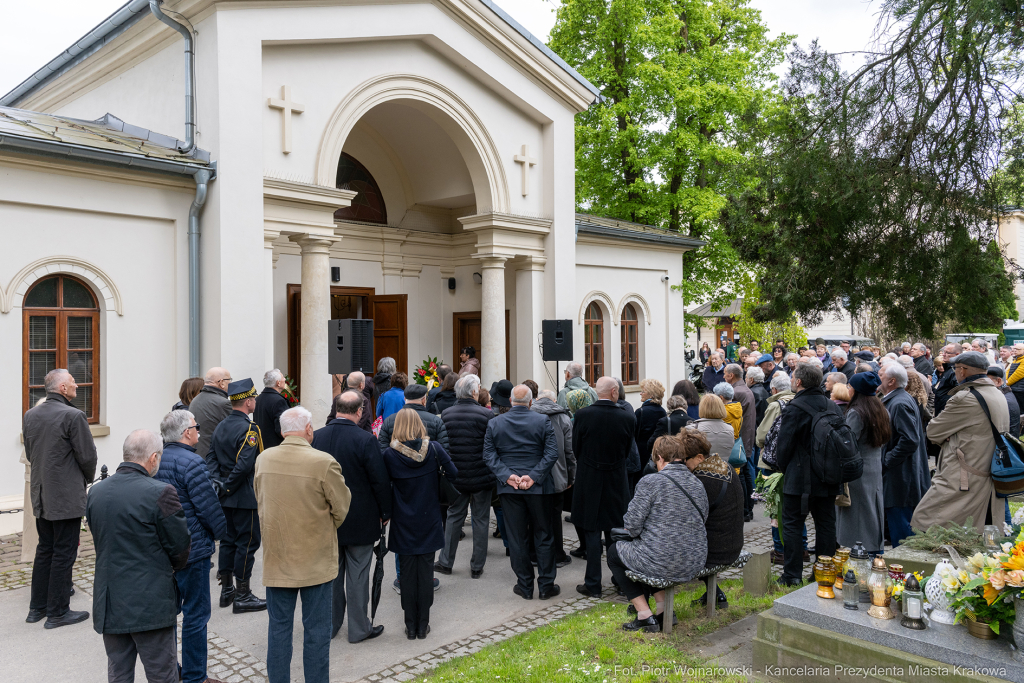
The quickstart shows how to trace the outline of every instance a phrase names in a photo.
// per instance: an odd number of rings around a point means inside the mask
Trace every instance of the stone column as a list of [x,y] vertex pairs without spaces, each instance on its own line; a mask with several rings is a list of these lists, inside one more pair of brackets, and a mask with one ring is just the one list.
[[274,293],[273,277],[275,265],[274,248],[273,243],[280,236],[280,232],[264,229],[264,308],[265,312],[264,331],[265,365],[264,372],[274,368],[275,359],[274,350],[275,346]]
[[306,234],[292,236],[288,238],[301,246],[301,299],[300,322],[301,343],[300,354],[300,397],[302,405],[312,413],[313,425],[323,425],[330,411],[332,387],[331,378],[328,372],[327,322],[330,318],[330,278],[329,251],[336,238]]
[[518,266],[516,272],[516,337],[512,352],[516,362],[512,370],[516,377],[532,377],[545,388],[555,389],[547,382],[539,346],[539,337],[541,330],[541,322],[545,315],[543,299],[543,281],[546,258],[539,256],[527,256]]
[[483,256],[481,260],[482,290],[481,309],[481,348],[482,365],[481,369],[483,386],[488,387],[495,381],[505,378],[506,365],[505,348],[505,290],[504,267],[506,256]]

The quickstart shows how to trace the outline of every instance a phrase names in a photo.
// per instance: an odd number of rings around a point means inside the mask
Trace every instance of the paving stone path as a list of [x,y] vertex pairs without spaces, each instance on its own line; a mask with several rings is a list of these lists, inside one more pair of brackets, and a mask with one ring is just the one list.
[[[356,682],[359,683],[392,683],[410,680],[451,659],[475,653],[490,644],[506,640],[520,633],[537,628],[568,615],[592,607],[598,603],[598,599],[580,596],[565,599],[558,603],[465,638],[441,646],[427,653],[389,666]],[[266,663],[213,631],[208,631],[208,674],[229,683],[266,683]],[[29,587],[31,583],[31,563],[21,563],[21,534],[0,537],[0,592]],[[95,566],[95,551],[90,533],[83,528],[78,557],[73,571],[75,589],[91,596]],[[772,545],[770,524],[759,517],[757,523],[746,524],[744,549],[756,553],[769,551]],[[601,600],[622,600],[610,586],[604,591]],[[742,570],[729,570],[722,573],[721,578],[742,578]],[[577,547],[579,543],[567,536],[565,540],[569,550]],[[813,546],[813,523],[808,519],[809,543]],[[782,568],[772,567],[777,575]]]

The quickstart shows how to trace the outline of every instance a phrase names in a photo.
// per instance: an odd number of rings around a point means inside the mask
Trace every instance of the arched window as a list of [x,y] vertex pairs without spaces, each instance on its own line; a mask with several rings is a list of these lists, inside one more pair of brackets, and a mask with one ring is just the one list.
[[621,329],[621,377],[625,385],[633,385],[639,382],[638,316],[632,303],[627,303],[623,309],[620,323]]
[[596,302],[591,302],[586,310],[584,325],[585,369],[585,379],[592,386],[596,383],[597,379],[604,375],[603,368],[604,359],[603,352],[603,317],[600,307]]
[[99,309],[92,290],[76,278],[66,275],[55,275],[39,279],[26,294],[23,306],[23,410],[27,411],[41,398],[46,396],[44,378],[49,371],[58,368],[68,369],[78,386],[77,395],[71,402],[84,412],[90,423],[98,423],[99,389]]
[[387,224],[386,208],[383,196],[377,183],[368,170],[358,161],[344,152],[339,161],[336,183],[336,188],[355,191],[358,193],[349,207],[338,209],[334,215],[336,219],[358,221],[383,224]]

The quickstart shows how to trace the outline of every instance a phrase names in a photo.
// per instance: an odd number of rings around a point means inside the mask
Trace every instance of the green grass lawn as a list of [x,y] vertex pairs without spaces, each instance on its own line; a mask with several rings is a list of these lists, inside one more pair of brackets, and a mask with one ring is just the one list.
[[475,681],[507,681],[548,683],[690,681],[746,681],[745,677],[727,675],[721,671],[700,671],[700,667],[708,667],[706,660],[687,651],[687,646],[697,638],[753,613],[764,611],[770,607],[774,599],[790,589],[779,589],[759,599],[743,593],[741,580],[732,580],[719,583],[729,598],[730,608],[718,612],[714,620],[705,619],[702,608],[692,607],[690,601],[704,593],[704,587],[699,585],[676,592],[675,603],[679,622],[671,635],[624,632],[620,625],[628,620],[624,603],[603,603],[540,628],[488,646],[477,653],[450,661],[417,680],[432,683]]

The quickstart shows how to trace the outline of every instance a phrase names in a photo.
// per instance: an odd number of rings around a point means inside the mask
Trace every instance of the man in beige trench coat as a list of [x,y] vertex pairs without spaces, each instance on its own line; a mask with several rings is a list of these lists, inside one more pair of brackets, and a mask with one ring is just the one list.
[[1000,525],[1004,518],[1005,502],[996,496],[990,473],[995,443],[989,421],[971,389],[975,390],[985,402],[997,431],[1004,434],[1009,428],[1009,417],[1005,399],[986,374],[989,361],[983,354],[971,351],[960,354],[952,360],[958,385],[950,391],[946,408],[928,423],[926,432],[929,440],[941,446],[937,470],[932,480],[932,484],[915,510],[910,524],[916,529],[925,530],[936,524],[946,525],[951,521],[963,525],[970,516],[976,529],[988,524]]

